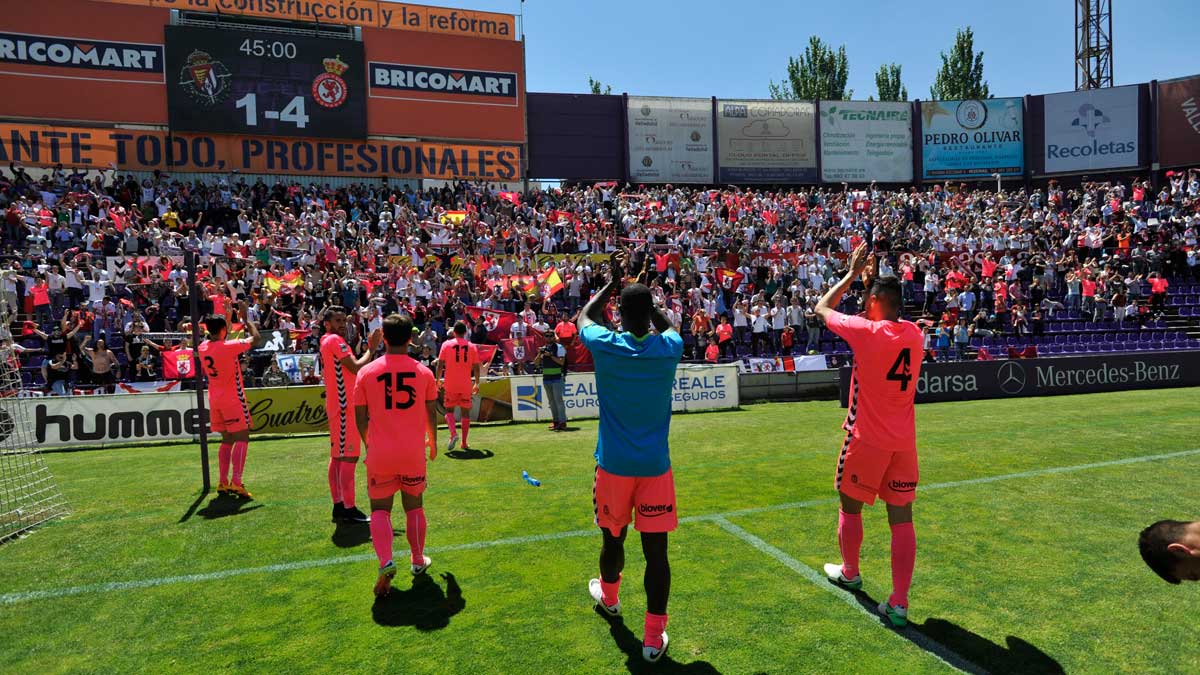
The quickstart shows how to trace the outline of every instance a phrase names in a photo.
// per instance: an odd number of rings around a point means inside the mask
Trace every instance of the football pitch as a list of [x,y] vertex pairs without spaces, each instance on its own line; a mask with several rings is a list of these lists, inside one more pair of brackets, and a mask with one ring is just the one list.
[[[441,455],[429,467],[427,552],[435,560],[428,577],[397,576],[394,593],[377,603],[371,592],[377,568],[367,528],[331,524],[326,469],[328,438],[310,437],[251,442],[245,482],[258,499],[240,505],[200,492],[197,445],[178,445],[48,454],[47,458],[74,514],[0,548],[0,673],[80,672],[577,673],[889,673],[1197,672],[1200,668],[1200,630],[1195,586],[1168,586],[1145,567],[1136,548],[1137,531],[1157,518],[1200,518],[1200,437],[1197,433],[1197,389],[1176,389],[1051,398],[930,404],[917,407],[921,478],[915,510],[918,551],[908,630],[889,629],[869,610],[890,592],[889,532],[882,504],[864,511],[863,593],[837,591],[819,576],[822,563],[837,560],[834,472],[844,411],[831,402],[750,405],[738,411],[675,416],[671,440],[681,525],[671,538],[670,652],[654,667],[641,662],[643,564],[636,534],[627,540],[623,619],[607,620],[593,610],[585,583],[596,574],[600,535],[591,522],[595,421],[572,422],[570,432],[550,434],[542,424],[471,428],[472,454]],[[523,469],[543,482],[540,488],[522,482]],[[407,542],[397,533],[397,559],[404,561]],[[365,511],[365,480],[360,466],[358,494]]]

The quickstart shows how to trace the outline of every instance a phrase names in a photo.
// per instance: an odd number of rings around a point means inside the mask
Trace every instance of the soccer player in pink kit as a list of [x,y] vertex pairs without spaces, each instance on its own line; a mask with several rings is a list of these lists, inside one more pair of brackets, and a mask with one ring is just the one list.
[[907,625],[908,599],[916,557],[916,539],[912,521],[912,506],[919,477],[916,447],[914,402],[923,351],[923,334],[917,324],[900,319],[902,299],[900,282],[892,276],[867,281],[864,311],[855,317],[842,314],[835,309],[854,281],[867,269],[874,274],[874,255],[868,256],[865,242],[851,253],[848,273],[823,296],[814,310],[829,329],[849,343],[854,357],[848,413],[843,427],[847,433],[838,462],[835,482],[841,501],[837,534],[843,563],[825,565],[824,571],[831,582],[854,591],[862,587],[858,558],[863,538],[862,511],[864,503],[873,505],[877,496],[886,503],[891,536],[892,595],[879,604],[879,610],[896,628]]
[[402,505],[406,513],[406,532],[411,554],[411,570],[414,576],[424,573],[433,562],[424,553],[426,525],[422,496],[426,486],[425,447],[429,448],[429,461],[435,460],[437,449],[437,384],[432,372],[407,354],[412,334],[411,318],[394,314],[384,320],[382,329],[386,352],[384,356],[371,362],[359,371],[354,395],[357,424],[367,448],[366,464],[371,511],[370,524],[371,538],[381,567],[374,591],[377,596],[388,594],[397,569],[392,558],[393,532],[391,514],[395,492],[400,492]]
[[333,507],[332,522],[367,523],[370,519],[356,507],[355,472],[360,453],[360,441],[351,399],[354,394],[357,373],[372,360],[381,338],[381,331],[373,331],[368,338],[367,350],[362,356],[356,357],[345,339],[346,329],[346,309],[335,304],[325,310],[323,317],[324,334],[320,341],[320,354],[326,391],[325,405],[330,426],[331,454],[328,469],[328,478]]
[[[230,493],[245,499],[252,499],[242,480],[248,449],[249,432],[252,422],[245,397],[241,363],[241,356],[252,348],[260,336],[255,325],[246,320],[246,308],[244,302],[240,308],[240,316],[250,336],[243,339],[227,340],[229,320],[227,316],[213,315],[205,320],[207,339],[199,345],[200,369],[208,378],[211,431],[223,433],[218,453],[219,467],[218,494]],[[229,474],[232,467],[232,479]]]
[[437,366],[437,381],[445,393],[444,404],[446,411],[445,419],[449,429],[450,438],[448,444],[448,450],[454,449],[458,439],[454,413],[457,408],[461,420],[462,436],[462,449],[468,450],[469,419],[473,394],[478,392],[481,372],[480,359],[477,347],[466,338],[467,328],[464,322],[458,321],[453,328],[454,337],[444,342],[440,349]]

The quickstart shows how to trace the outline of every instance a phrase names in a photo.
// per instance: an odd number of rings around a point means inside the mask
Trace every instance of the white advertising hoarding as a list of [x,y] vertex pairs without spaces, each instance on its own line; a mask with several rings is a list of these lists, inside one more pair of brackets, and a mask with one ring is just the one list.
[[912,104],[905,102],[820,101],[820,123],[822,179],[827,182],[909,182],[913,179],[912,162]]
[[629,96],[627,109],[630,181],[646,183],[693,183],[708,184],[713,182],[713,144],[712,104],[710,99],[693,98],[639,97]]
[[[672,397],[672,411],[717,410],[735,408],[739,405],[738,367],[734,364],[711,366],[681,366],[677,368]],[[513,419],[517,421],[542,421],[553,419],[540,376],[519,376],[510,378]],[[595,418],[599,416],[599,406],[594,373],[567,373],[564,386],[564,401],[568,419]]]
[[717,100],[718,178],[721,183],[811,183],[817,180],[817,163],[815,137],[815,103],[806,101],[740,100]]
[[1087,171],[1138,166],[1139,107],[1138,86],[1129,86],[1044,95],[1045,173]]

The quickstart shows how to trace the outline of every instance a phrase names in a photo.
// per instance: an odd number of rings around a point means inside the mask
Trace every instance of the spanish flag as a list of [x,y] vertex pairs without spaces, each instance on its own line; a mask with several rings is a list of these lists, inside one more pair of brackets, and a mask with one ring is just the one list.
[[280,277],[270,273],[267,274],[263,283],[264,288],[274,293],[279,293],[283,286],[287,286],[293,289],[304,285],[304,279],[303,272],[299,270],[294,270]]
[[558,273],[555,267],[551,266],[548,270],[539,275],[538,280],[538,287],[542,289],[543,294],[547,299],[563,289],[565,285],[561,277]]
[[460,226],[467,216],[467,212],[465,211],[455,210],[457,211],[447,211],[442,215],[443,220],[452,223],[456,226]]

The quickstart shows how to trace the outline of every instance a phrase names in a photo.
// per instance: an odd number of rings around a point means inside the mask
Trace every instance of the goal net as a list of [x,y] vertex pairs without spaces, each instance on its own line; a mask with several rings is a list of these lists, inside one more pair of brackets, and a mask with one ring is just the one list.
[[11,336],[6,326],[0,325],[0,340],[4,340],[0,349],[0,544],[13,539],[43,523],[67,515],[67,504],[42,456],[34,438],[32,407],[35,399],[20,397],[22,383],[18,360],[10,345]]

